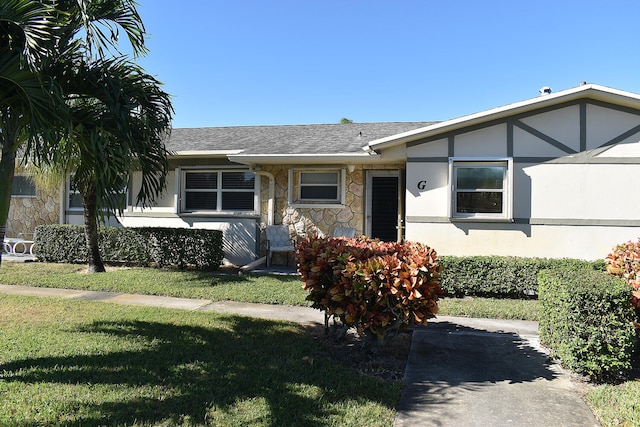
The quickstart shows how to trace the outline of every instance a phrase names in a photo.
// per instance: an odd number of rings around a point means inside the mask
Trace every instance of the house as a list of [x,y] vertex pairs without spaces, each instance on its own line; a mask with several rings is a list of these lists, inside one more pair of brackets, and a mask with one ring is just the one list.
[[[226,261],[243,266],[265,255],[264,226],[271,224],[289,224],[292,237],[334,233],[336,228],[354,228],[356,233],[387,240],[403,239],[422,242],[435,248],[441,255],[504,255],[593,259],[604,258],[614,245],[640,237],[640,201],[633,186],[640,174],[640,95],[591,84],[585,84],[565,91],[549,93],[517,103],[442,122],[386,123],[361,123],[321,125],[256,126],[174,129],[166,146],[173,152],[170,161],[169,187],[155,205],[144,210],[130,203],[140,184],[135,173],[129,189],[129,206],[117,220],[125,227],[157,226],[223,229]],[[66,186],[60,222],[81,223],[82,213],[76,192]]]
[[591,84],[584,84],[575,88],[555,93],[544,92],[540,97],[432,125],[370,142],[367,148],[385,158],[389,152],[406,154],[405,239],[427,243],[442,254],[463,255],[509,255],[558,258],[603,259],[616,244],[636,239],[640,234],[640,198],[636,189],[640,172],[640,95]]
[[[168,175],[169,189],[154,207],[145,210],[130,205],[119,219],[122,226],[135,227],[152,225],[172,227],[197,227],[223,230],[226,261],[236,265],[245,265],[263,256],[265,252],[264,226],[274,224],[289,224],[292,236],[332,235],[336,227],[353,228],[357,234],[365,234],[387,240],[402,238],[397,229],[398,216],[402,215],[400,197],[405,160],[401,149],[398,155],[383,156],[363,149],[368,142],[424,127],[433,122],[413,123],[372,123],[312,125],[261,126],[173,129],[167,148],[175,153],[170,159],[172,172]],[[135,179],[132,188],[134,193],[139,183]]]

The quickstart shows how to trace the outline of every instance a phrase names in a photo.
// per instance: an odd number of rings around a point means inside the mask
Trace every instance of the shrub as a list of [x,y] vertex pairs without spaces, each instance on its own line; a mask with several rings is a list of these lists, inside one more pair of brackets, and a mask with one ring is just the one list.
[[539,273],[541,314],[539,325],[541,343],[551,349],[553,355],[562,361],[563,365],[575,372],[591,375],[595,380],[618,376],[631,368],[631,355],[636,340],[632,321],[633,313],[629,304],[629,288],[618,278],[593,269],[577,268],[561,270],[546,270]]
[[325,311],[325,318],[332,316],[347,327],[356,327],[360,335],[365,338],[365,344],[375,337],[381,342],[412,324],[424,324],[437,313],[437,301],[441,293],[439,283],[440,271],[436,252],[429,247],[412,243],[388,243],[361,237],[356,239],[336,238],[319,238],[305,239],[298,247],[296,259],[304,288],[310,292],[306,299],[312,302],[312,307]]
[[45,262],[82,263],[87,262],[86,244],[83,227],[75,225],[49,225],[36,227],[34,238],[34,253],[38,260]]
[[218,269],[224,256],[222,248],[223,231],[215,230],[176,228],[142,228],[137,231],[147,238],[151,258],[159,267],[170,266],[175,266],[181,269],[189,267],[206,270],[213,270]]
[[583,267],[594,269],[605,269],[601,261],[594,262],[571,259],[554,259],[492,256],[477,256],[463,257],[445,256],[440,259],[443,270],[441,284],[446,296],[454,297],[473,296],[496,298],[515,298],[519,299],[538,298],[538,275],[541,270]]
[[[149,265],[166,266],[174,266],[180,268],[192,267],[204,270],[214,270],[219,268],[224,255],[222,248],[222,232],[218,230],[167,228],[144,228],[100,227],[98,241],[103,262],[145,266]],[[87,263],[86,245],[83,226],[73,225],[49,225],[37,227],[35,237],[35,254],[42,262]]]
[[631,301],[636,314],[636,326],[640,331],[640,239],[636,242],[630,241],[626,243],[616,246],[612,251],[605,259],[607,272],[616,276],[622,277],[625,281],[632,289],[632,294]]

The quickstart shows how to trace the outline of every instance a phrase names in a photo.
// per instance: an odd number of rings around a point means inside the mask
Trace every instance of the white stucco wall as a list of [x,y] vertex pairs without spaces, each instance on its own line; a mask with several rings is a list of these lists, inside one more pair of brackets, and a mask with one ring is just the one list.
[[428,224],[414,223],[406,223],[407,240],[422,242],[432,247],[441,255],[470,256],[480,255],[513,256],[552,258],[573,258],[590,260],[603,259],[617,244],[640,238],[640,229],[631,230],[626,227],[562,226],[548,225],[529,226],[523,225],[515,225],[503,228],[496,224],[432,223]]
[[[518,126],[513,126],[512,152],[513,164],[513,222],[463,221],[450,221],[449,216],[451,197],[448,157],[505,158],[509,150],[507,124],[503,123],[467,132],[462,131],[436,141],[410,145],[407,149],[406,204],[406,239],[426,243],[444,255],[501,255],[593,259],[603,259],[615,245],[640,237],[640,198],[635,195],[634,184],[640,176],[640,134],[632,135],[608,149],[599,147],[640,124],[640,116],[587,104],[586,138],[588,151],[580,153],[580,107],[577,105],[516,119],[577,152],[569,154]],[[453,137],[453,154],[450,150],[449,139]]]
[[[540,164],[523,167],[524,174],[529,178],[531,198],[531,218],[553,219],[608,220],[633,220],[640,219],[640,198],[633,195],[633,189],[628,184],[640,178],[640,165],[635,164]],[[516,184],[515,192],[526,191],[527,182]]]
[[507,146],[506,142],[507,136],[507,129],[505,124],[502,124],[478,130],[460,134],[455,137],[455,156],[460,157],[466,157],[475,156],[479,157],[490,156],[496,156],[503,157],[507,155]]

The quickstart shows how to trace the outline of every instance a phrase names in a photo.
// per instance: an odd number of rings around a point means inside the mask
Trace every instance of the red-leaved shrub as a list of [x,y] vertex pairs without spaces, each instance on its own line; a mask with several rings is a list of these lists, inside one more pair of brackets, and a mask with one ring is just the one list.
[[[636,242],[630,241],[626,243],[616,246],[610,254],[605,259],[606,266],[607,270],[610,274],[622,277],[632,288],[632,304],[639,320],[640,320],[640,239]],[[635,325],[640,329],[640,322]]]
[[440,271],[436,251],[426,246],[416,243],[381,242],[364,237],[354,239],[340,238],[314,238],[302,240],[297,249],[296,258],[304,289],[310,291],[306,299],[312,302],[312,307],[325,311],[326,316],[333,316],[341,321],[343,325],[356,327],[362,336],[376,337],[382,341],[392,334],[405,329],[412,324],[426,324],[428,319],[433,318],[438,310],[437,301],[442,292],[440,288]]

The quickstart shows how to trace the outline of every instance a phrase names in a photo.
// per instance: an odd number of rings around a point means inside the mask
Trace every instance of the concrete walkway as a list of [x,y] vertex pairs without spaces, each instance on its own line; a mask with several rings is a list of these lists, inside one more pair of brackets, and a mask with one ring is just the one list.
[[[411,349],[394,427],[435,426],[513,426],[542,427],[579,426],[600,426],[579,396],[568,374],[552,361],[539,345],[536,322],[440,317],[427,326],[414,328]],[[97,301],[131,305],[154,306],[179,309],[222,312],[261,318],[323,324],[323,313],[311,308],[238,303],[229,301],[215,302],[208,300],[101,292],[0,285],[0,293]]]

